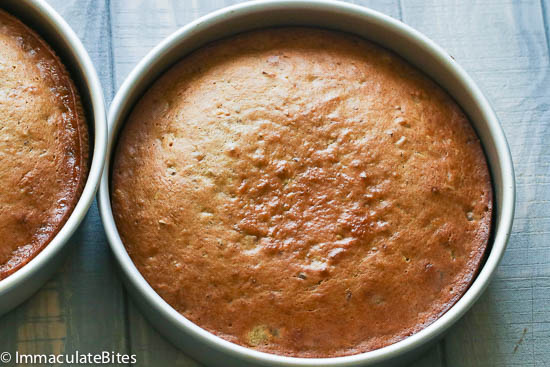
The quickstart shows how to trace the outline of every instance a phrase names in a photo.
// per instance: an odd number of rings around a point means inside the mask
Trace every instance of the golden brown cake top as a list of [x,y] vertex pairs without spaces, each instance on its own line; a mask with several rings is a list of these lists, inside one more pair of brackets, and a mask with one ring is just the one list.
[[265,352],[301,357],[333,357],[368,351],[396,342],[430,324],[456,302],[475,276],[488,241],[492,208],[492,189],[486,161],[479,141],[463,112],[438,86],[394,54],[359,38],[329,31],[301,28],[283,28],[248,33],[204,47],[179,63],[156,82],[135,107],[120,136],[112,174],[112,202],[118,229],[133,261],[149,283],[172,306],[190,320],[224,339]]
[[48,45],[35,33],[15,18],[0,9],[0,188],[0,279],[5,278],[25,264],[49,243],[65,221],[75,205],[82,187],[87,170],[88,137],[78,95],[65,69]]

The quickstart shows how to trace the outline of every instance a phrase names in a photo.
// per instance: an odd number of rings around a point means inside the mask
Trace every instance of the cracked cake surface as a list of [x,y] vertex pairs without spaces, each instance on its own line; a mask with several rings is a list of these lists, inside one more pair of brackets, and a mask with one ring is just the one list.
[[88,133],[78,93],[64,66],[46,42],[19,20],[0,9],[0,188],[0,279],[7,277],[22,267],[38,254],[54,237],[66,221],[75,206],[83,187],[87,173]]
[[187,56],[156,81],[135,106],[120,135],[112,171],[112,204],[118,230],[131,258],[147,281],[168,303],[194,323],[226,340],[264,352],[297,357],[333,357],[365,352],[397,342],[431,324],[462,296],[478,271],[489,239],[492,209],[491,180],[482,147],[465,114],[439,86],[396,55],[372,43],[347,34],[312,28],[283,28],[254,31],[210,44]]

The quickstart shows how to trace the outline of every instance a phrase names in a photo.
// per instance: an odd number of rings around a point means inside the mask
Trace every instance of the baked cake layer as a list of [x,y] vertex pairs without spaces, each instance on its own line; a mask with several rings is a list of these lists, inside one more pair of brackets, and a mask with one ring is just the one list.
[[206,46],[183,59],[156,82],[135,107],[120,136],[112,173],[112,202],[117,226],[128,252],[145,279],[173,307],[194,323],[229,341],[266,352],[297,357],[332,357],[359,353],[389,345],[426,327],[452,306],[467,289],[479,267],[488,242],[492,209],[492,189],[487,164],[479,141],[463,111],[439,86],[393,53],[355,36],[317,29],[281,28],[247,33]]
[[72,211],[82,190],[87,172],[88,134],[78,94],[65,68],[53,51],[36,33],[12,16],[0,9],[0,188],[0,280],[16,271],[38,254],[51,240],[63,225]]

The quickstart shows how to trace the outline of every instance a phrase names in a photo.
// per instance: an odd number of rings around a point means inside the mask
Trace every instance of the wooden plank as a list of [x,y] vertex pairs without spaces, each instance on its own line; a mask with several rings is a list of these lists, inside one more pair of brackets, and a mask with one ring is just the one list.
[[403,14],[405,21],[436,41],[458,60],[479,84],[492,102],[508,137],[515,164],[518,191],[516,215],[513,233],[505,257],[489,290],[447,337],[446,358],[449,366],[546,366],[550,364],[549,328],[550,310],[547,306],[550,296],[550,254],[548,245],[550,238],[549,202],[550,198],[550,151],[549,146],[550,130],[548,101],[550,97],[548,51],[548,26],[541,14],[541,4],[537,1],[491,1],[463,3],[446,0],[432,0],[424,2],[403,1]]
[[[542,101],[538,112],[544,112],[540,116],[540,120],[545,127],[539,141],[547,143],[540,148],[536,166],[535,175],[531,181],[536,183],[534,193],[526,202],[527,206],[537,214],[533,218],[538,218],[540,226],[535,228],[536,223],[529,229],[531,234],[529,240],[536,236],[540,238],[533,254],[536,266],[535,270],[536,276],[533,282],[533,287],[535,295],[533,305],[533,335],[534,344],[533,349],[535,366],[546,366],[550,364],[550,310],[549,306],[550,302],[550,249],[548,245],[550,241],[550,223],[548,219],[550,211],[550,145],[547,141],[550,137],[550,124],[548,116],[548,105]],[[550,57],[550,0],[541,0],[541,6],[545,35],[547,59]],[[539,83],[541,89],[548,90],[548,71],[545,76],[546,84]],[[527,182],[523,182],[526,187]],[[550,62],[547,60],[546,65]]]
[[[203,15],[215,10],[239,2],[218,0],[181,2],[168,0],[158,1],[149,0],[137,2],[130,0],[122,0],[112,3],[115,84],[119,86],[131,70],[144,55],[164,38],[185,24]],[[130,301],[129,310],[131,352],[137,354],[139,362],[145,365],[155,364],[160,365],[168,364],[176,366],[196,366],[197,364],[185,356],[177,349],[154,330],[142,316],[138,309]],[[400,18],[401,11],[398,0],[379,0],[375,1],[352,1],[356,3],[373,8],[396,18]],[[413,365],[417,367],[441,366],[441,345],[437,345]]]
[[[13,311],[0,318],[0,351],[27,353],[72,353],[77,350],[83,353],[96,353],[104,350],[125,353],[127,349],[125,335],[124,310],[124,296],[121,285],[116,274],[95,203],[77,232],[71,240],[71,251],[64,265],[47,284],[25,303]],[[106,97],[110,99],[113,92],[110,58],[111,51],[108,0],[47,0],[68,21],[85,45],[96,66],[105,90]]]

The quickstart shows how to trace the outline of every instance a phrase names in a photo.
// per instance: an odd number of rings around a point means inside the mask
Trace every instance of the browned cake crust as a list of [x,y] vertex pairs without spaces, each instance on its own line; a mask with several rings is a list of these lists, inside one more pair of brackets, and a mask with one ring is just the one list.
[[359,353],[389,345],[426,327],[452,306],[466,290],[478,270],[489,239],[492,207],[492,189],[487,164],[479,141],[463,112],[442,89],[394,54],[359,38],[329,31],[301,28],[283,28],[248,33],[207,46],[185,58],[157,81],[136,106],[120,136],[112,174],[112,200],[117,226],[130,256],[149,283],[171,305],[194,323],[229,341],[266,352],[299,357],[332,357]]
[[32,259],[49,243],[65,222],[75,206],[83,187],[87,173],[88,145],[88,134],[78,93],[64,67],[52,50],[36,33],[12,16],[0,9],[0,236],[0,279],[7,277]]

